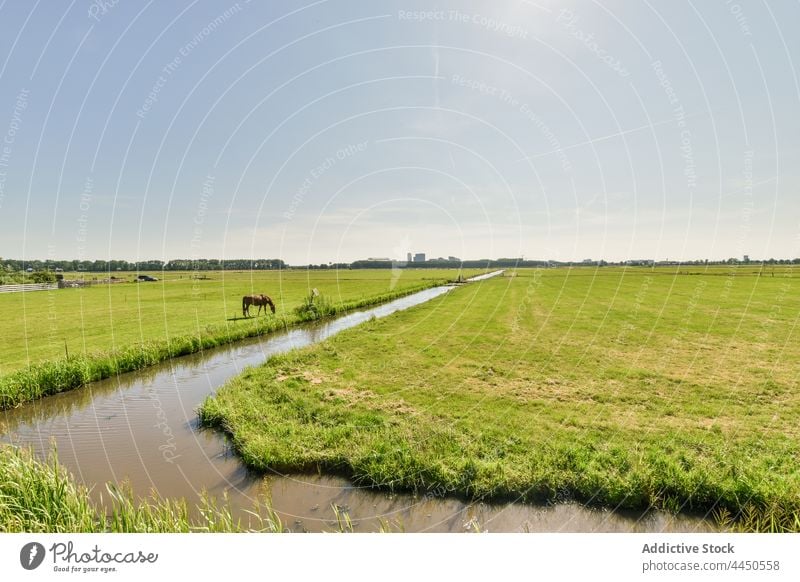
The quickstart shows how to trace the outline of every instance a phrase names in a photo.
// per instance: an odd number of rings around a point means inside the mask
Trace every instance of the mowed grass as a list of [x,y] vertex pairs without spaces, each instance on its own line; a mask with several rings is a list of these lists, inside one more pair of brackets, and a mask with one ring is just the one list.
[[[119,283],[82,288],[0,295],[0,317],[4,322],[0,355],[0,409],[12,407],[36,398],[82,385],[88,382],[141,368],[167,359],[294,325],[310,318],[294,311],[315,287],[330,307],[329,314],[373,304],[478,272],[453,270],[401,270],[308,271],[200,272],[206,279],[196,279],[198,273],[165,272],[161,281],[144,283]],[[265,293],[277,302],[277,314],[244,319],[242,315],[241,297],[253,293]],[[251,314],[256,315],[258,309],[251,306]]]
[[246,464],[261,470],[322,470],[345,474],[360,484],[480,498],[506,498],[533,501],[575,500],[612,508],[661,508],[672,511],[711,512],[725,522],[744,514],[749,529],[800,530],[800,348],[797,325],[800,308],[800,280],[790,268],[778,271],[774,277],[724,269],[681,276],[666,270],[628,269],[518,271],[518,274],[461,287],[431,302],[342,333],[317,346],[275,358],[242,374],[204,402],[199,414],[204,423],[228,431]]

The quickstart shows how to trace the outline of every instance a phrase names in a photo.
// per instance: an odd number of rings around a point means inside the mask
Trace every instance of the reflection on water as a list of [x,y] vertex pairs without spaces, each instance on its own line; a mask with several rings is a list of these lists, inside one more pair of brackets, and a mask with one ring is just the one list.
[[484,280],[498,276],[504,273],[504,269],[491,272],[480,275],[476,275],[465,280],[471,282],[475,282]]
[[325,531],[335,528],[336,518],[332,504],[352,519],[355,531],[377,531],[383,524],[393,530],[453,532],[477,529],[498,531],[705,531],[709,524],[699,519],[685,517],[671,518],[658,513],[641,516],[591,510],[575,505],[541,507],[519,504],[468,504],[458,500],[395,495],[360,488],[341,478],[325,476],[266,476],[252,474],[231,451],[227,439],[215,431],[199,428],[195,409],[208,394],[248,366],[258,364],[272,355],[315,343],[374,317],[379,318],[446,294],[452,287],[435,287],[368,310],[355,312],[330,321],[302,327],[184,357],[47,398],[10,411],[0,412],[0,440],[32,448],[43,458],[55,444],[61,462],[82,482],[93,487],[92,495],[97,501],[105,492],[104,483],[127,480],[138,495],[148,495],[152,490],[165,497],[185,497],[194,506],[203,490],[220,497],[225,492],[235,513],[245,519],[256,500],[268,496],[287,527],[297,531]]
[[337,520],[332,505],[352,519],[355,531],[375,532],[380,530],[416,532],[464,532],[471,531],[508,532],[650,532],[654,531],[691,532],[714,531],[710,523],[696,517],[673,516],[660,512],[617,512],[591,509],[575,504],[563,504],[544,506],[516,503],[466,503],[457,499],[407,495],[396,495],[357,487],[347,480],[330,476],[287,475],[266,478],[266,483],[274,505],[285,526],[294,531],[329,531],[337,529]]

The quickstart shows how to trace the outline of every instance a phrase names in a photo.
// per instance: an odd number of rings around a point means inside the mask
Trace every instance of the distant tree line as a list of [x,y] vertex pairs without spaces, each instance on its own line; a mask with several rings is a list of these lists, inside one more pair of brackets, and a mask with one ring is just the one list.
[[489,259],[454,261],[435,259],[422,262],[357,260],[349,265],[353,269],[420,268],[446,268],[450,267],[475,268],[515,268],[532,267],[536,268],[582,266],[602,267],[609,266],[659,266],[704,265],[749,264],[755,265],[766,264],[772,265],[779,264],[800,264],[800,258],[790,259],[772,259],[761,261],[744,261],[736,259],[730,259],[715,261],[704,260],[682,261],[664,261],[638,260],[614,262],[602,260],[594,261],[590,260],[580,261],[528,260],[522,258],[503,258],[499,259]]
[[139,271],[237,270],[270,270],[287,268],[286,263],[280,259],[176,259],[166,262],[158,260],[150,260],[131,262],[123,260],[96,260],[92,261],[84,260],[30,260],[0,259],[0,269],[6,273],[26,271],[30,268],[34,271],[54,271],[58,269],[69,272],[79,271],[94,272]]
[[423,262],[358,260],[350,264],[350,268],[355,269],[417,268],[452,268],[457,267],[473,269],[492,268],[537,267],[559,266],[571,264],[544,260],[525,260],[521,258],[502,258],[498,259],[460,260],[430,259]]
[[[172,259],[163,266],[162,270],[178,270],[182,271],[193,270],[274,270],[287,268],[286,263],[280,259],[227,259],[223,260],[217,259]],[[143,268],[139,268],[139,270],[150,270]]]
[[334,269],[447,268],[461,267],[469,269],[531,267],[541,268],[579,266],[585,267],[630,266],[771,265],[800,264],[800,258],[789,259],[743,260],[734,258],[713,261],[709,260],[674,261],[633,260],[616,262],[602,260],[564,261],[536,260],[517,258],[458,260],[433,259],[422,262],[414,262],[383,260],[358,260],[351,263],[326,263],[290,266],[280,259],[174,259],[169,261],[151,260],[131,262],[123,260],[21,260],[0,258],[0,283],[32,282],[49,281],[55,278],[49,274],[57,271],[106,273],[148,271],[190,271],[249,270],[272,270],[293,268],[314,269]]

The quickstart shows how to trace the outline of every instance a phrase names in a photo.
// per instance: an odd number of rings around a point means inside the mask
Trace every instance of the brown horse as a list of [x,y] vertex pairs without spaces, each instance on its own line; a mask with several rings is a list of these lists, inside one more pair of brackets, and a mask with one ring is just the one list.
[[259,315],[263,306],[266,315],[266,307],[269,306],[273,314],[275,313],[276,309],[275,304],[269,296],[261,294],[261,295],[255,294],[257,295],[247,295],[242,297],[242,306],[243,316],[250,317],[249,308],[252,304],[258,306],[258,310],[257,315]]

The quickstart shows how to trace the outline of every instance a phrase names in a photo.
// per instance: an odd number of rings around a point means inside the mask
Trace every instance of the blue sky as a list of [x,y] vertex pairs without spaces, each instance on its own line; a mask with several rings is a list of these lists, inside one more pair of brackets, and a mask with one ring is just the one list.
[[526,257],[568,260],[650,258],[800,257],[800,114],[800,40],[793,30],[800,18],[798,2],[393,2],[189,2],[79,1],[58,3],[0,0],[0,256],[12,258],[105,258],[280,257],[293,264],[404,256],[407,251],[466,258]]

